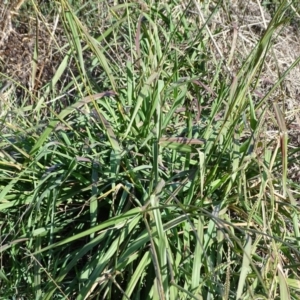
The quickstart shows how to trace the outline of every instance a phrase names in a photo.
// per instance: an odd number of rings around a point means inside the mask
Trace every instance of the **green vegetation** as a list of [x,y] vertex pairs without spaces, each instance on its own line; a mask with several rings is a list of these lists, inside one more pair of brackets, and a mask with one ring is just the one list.
[[[29,81],[19,81],[3,69],[1,76],[0,195],[0,299],[263,299],[300,299],[300,245],[298,196],[300,188],[290,171],[299,159],[298,146],[289,141],[289,125],[286,114],[284,81],[297,66],[298,59],[282,73],[277,69],[277,80],[258,97],[254,92],[259,88],[266,70],[265,63],[282,28],[299,21],[296,7],[288,1],[273,1],[271,20],[248,55],[234,41],[236,33],[232,18],[231,1],[166,1],[60,1],[45,2],[27,1],[20,9],[20,16],[26,13],[33,20],[39,19],[41,28],[54,38],[49,47],[41,48],[38,35],[34,39]],[[40,56],[56,58],[47,77],[39,76]],[[230,26],[229,51],[221,47],[218,39],[224,25]],[[228,24],[216,23],[215,16],[222,17]],[[14,79],[8,89],[3,89],[9,81],[8,75]],[[274,136],[267,135],[270,128],[277,132]],[[44,80],[35,88],[39,77]],[[20,23],[13,21],[17,29]]]

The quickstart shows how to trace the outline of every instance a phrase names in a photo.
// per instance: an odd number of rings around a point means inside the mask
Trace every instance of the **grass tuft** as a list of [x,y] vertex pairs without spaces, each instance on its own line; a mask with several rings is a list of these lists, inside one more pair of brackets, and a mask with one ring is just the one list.
[[[0,13],[9,21],[1,22],[0,59],[1,132],[0,138],[0,263],[1,299],[175,299],[300,299],[299,259],[300,255],[299,211],[298,140],[294,134],[299,128],[297,85],[292,79],[299,74],[298,66],[299,58],[291,55],[283,63],[280,54],[298,52],[294,43],[282,44],[285,38],[289,40],[299,18],[298,5],[292,1],[271,1],[267,3],[230,1],[147,1],[141,2],[113,1],[7,1],[0,5]],[[27,57],[11,57],[21,49]],[[6,51],[15,44],[16,52]]]

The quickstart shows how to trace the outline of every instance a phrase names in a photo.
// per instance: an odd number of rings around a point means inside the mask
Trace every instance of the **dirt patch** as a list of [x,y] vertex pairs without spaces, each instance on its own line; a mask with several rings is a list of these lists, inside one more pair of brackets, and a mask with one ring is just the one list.
[[51,79],[62,57],[59,46],[61,39],[61,32],[58,32],[57,24],[53,23],[48,23],[45,17],[39,12],[34,16],[34,9],[32,14],[26,13],[26,9],[22,10],[21,7],[27,1],[13,1],[9,4],[2,4],[0,7],[0,14],[3,21],[0,25],[0,47],[1,73],[6,74],[2,77],[6,84],[13,81],[16,85],[22,88],[26,88],[32,91],[39,89],[43,84]]

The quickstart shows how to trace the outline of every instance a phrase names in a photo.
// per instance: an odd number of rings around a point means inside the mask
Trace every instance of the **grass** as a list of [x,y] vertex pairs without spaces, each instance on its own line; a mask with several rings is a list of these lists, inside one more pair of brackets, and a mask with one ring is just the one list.
[[[300,184],[290,176],[290,167],[298,162],[298,146],[289,141],[288,123],[284,102],[272,100],[274,94],[284,92],[283,85],[290,72],[296,68],[299,59],[279,74],[276,82],[257,99],[254,92],[260,85],[269,57],[281,28],[290,25],[290,17],[297,21],[296,8],[287,1],[272,1],[272,18],[248,55],[232,46],[228,56],[216,39],[222,28],[213,26],[215,16],[229,17],[230,2],[169,1],[123,2],[114,6],[108,1],[60,1],[38,4],[34,1],[25,2],[28,10],[40,18],[48,12],[49,21],[58,20],[58,32],[43,19],[42,24],[51,29],[54,37],[51,50],[60,60],[52,63],[57,67],[49,79],[38,89],[15,83],[7,93],[1,119],[0,162],[0,219],[1,224],[0,299],[253,299],[299,299],[300,282],[299,273],[300,240],[298,199]],[[39,52],[34,51],[36,58],[28,82],[36,82]],[[277,135],[271,139],[268,135],[269,128],[277,130]],[[19,100],[18,108],[13,104],[17,96]]]

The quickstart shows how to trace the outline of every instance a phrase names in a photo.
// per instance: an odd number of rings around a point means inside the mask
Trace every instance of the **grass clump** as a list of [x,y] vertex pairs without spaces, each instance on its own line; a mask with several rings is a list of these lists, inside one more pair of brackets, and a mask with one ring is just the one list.
[[[1,72],[10,89],[1,91],[5,101],[5,110],[1,117],[0,166],[1,263],[0,276],[3,298],[74,299],[299,299],[299,210],[297,203],[299,184],[289,171],[298,161],[298,144],[289,142],[290,126],[284,101],[271,101],[274,94],[285,95],[285,81],[297,65],[298,59],[282,73],[278,64],[278,76],[269,89],[262,84],[276,39],[294,7],[287,1],[282,1],[276,8],[263,33],[259,34],[254,46],[246,54],[241,50],[236,27],[232,27],[233,43],[230,48],[218,38],[223,32],[216,19],[231,21],[236,7],[230,2],[222,6],[220,2],[172,1],[112,4],[108,1],[68,2],[64,0],[39,7],[35,1],[28,2],[39,21],[41,9],[49,12],[49,20],[56,20],[58,29],[51,32],[57,53],[56,70],[37,87],[26,83],[18,84],[17,79]],[[32,61],[32,71],[27,75],[33,83],[40,66],[39,59]],[[12,105],[16,89],[21,88],[18,108]],[[33,52],[38,59],[40,44],[37,38]],[[269,130],[277,129],[277,135],[269,136]]]

